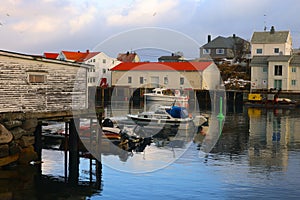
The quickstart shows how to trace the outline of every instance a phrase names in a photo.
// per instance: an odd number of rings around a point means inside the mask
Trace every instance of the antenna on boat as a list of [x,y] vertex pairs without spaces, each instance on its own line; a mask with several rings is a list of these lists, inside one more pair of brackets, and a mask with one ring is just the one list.
[[175,106],[176,100],[176,98],[172,104],[172,107]]

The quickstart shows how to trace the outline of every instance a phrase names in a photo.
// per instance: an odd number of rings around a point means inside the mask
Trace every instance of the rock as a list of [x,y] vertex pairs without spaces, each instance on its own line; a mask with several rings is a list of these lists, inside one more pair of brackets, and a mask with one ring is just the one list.
[[33,136],[22,136],[20,140],[20,144],[22,148],[30,146],[34,144],[35,142],[35,137]]
[[22,121],[16,120],[11,120],[13,121],[8,121],[3,123],[4,125],[7,129],[11,129],[22,125]]
[[18,160],[19,156],[19,154],[14,154],[16,155],[11,155],[6,157],[0,158],[0,166],[4,166],[14,162]]
[[4,127],[4,125],[0,124],[0,144],[5,144],[10,143],[13,139],[13,134]]
[[13,135],[15,140],[16,140],[22,137],[26,132],[25,130],[19,127],[17,127],[15,128],[10,131]]
[[19,153],[21,151],[21,147],[16,143],[14,141],[10,143],[9,146],[9,154],[12,155]]
[[0,158],[9,156],[9,145],[7,144],[4,144],[0,145]]
[[29,147],[22,149],[20,153],[19,162],[21,164],[30,164],[31,160],[32,161],[38,160],[38,156],[36,152],[34,150],[33,146],[29,146]]
[[33,119],[29,119],[25,120],[22,126],[22,128],[28,131],[32,131],[32,130],[34,131],[38,124],[38,120],[35,118],[31,118]]

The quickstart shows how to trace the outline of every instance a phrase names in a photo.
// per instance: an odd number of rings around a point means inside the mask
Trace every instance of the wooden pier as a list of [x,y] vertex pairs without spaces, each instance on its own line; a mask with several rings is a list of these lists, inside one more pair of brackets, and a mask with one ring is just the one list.
[[[27,165],[33,161],[37,162],[41,162],[42,145],[42,128],[45,121],[64,122],[66,131],[68,134],[68,143],[65,147],[65,151],[69,150],[69,156],[65,155],[65,163],[69,163],[69,166],[65,166],[65,174],[68,174],[68,183],[77,183],[79,175],[79,150],[78,148],[79,138],[77,130],[79,126],[78,124],[81,117],[86,117],[95,118],[102,115],[101,112],[95,114],[95,107],[90,109],[87,104],[87,70],[91,67],[88,65],[56,60],[47,59],[37,56],[33,56],[4,51],[0,51],[0,154],[0,167],[15,163],[19,165]],[[96,159],[97,165],[101,167],[101,163]]]

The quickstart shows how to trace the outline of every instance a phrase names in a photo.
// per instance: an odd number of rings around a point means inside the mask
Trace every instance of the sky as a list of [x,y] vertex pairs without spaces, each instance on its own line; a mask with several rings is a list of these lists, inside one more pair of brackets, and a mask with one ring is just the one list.
[[[289,30],[292,36],[294,48],[300,48],[300,21],[297,16],[300,9],[300,1],[296,0],[7,0],[0,3],[0,49],[10,51],[28,54],[36,54],[41,55],[45,52],[59,52],[63,50],[80,51],[92,50],[101,51],[112,57],[116,57],[118,53],[146,49],[158,49],[162,52],[182,52],[186,58],[194,58],[199,57],[199,47],[207,43],[207,36],[211,35],[212,39],[218,36],[228,37],[234,34],[246,40],[250,40],[254,31],[263,31],[265,26],[269,30],[272,25],[277,30]],[[148,56],[156,57],[155,53],[147,51],[142,52],[147,52]]]

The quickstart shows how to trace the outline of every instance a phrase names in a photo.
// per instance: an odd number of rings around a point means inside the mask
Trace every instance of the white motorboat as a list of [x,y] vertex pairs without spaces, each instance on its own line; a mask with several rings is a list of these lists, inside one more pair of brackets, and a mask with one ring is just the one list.
[[201,126],[203,124],[208,120],[203,116],[202,115],[194,117],[189,116],[189,114],[186,108],[177,106],[159,106],[153,111],[148,111],[136,114],[137,115],[129,114],[128,113],[127,117],[132,120],[137,124],[143,126],[150,126],[162,128],[164,127],[166,128],[170,128],[187,129]]
[[172,102],[176,101],[177,102],[188,102],[188,96],[180,94],[180,90],[175,90],[175,92],[172,91],[172,90],[164,88],[154,88],[151,93],[145,93],[144,96],[145,96],[147,101],[157,101]]

